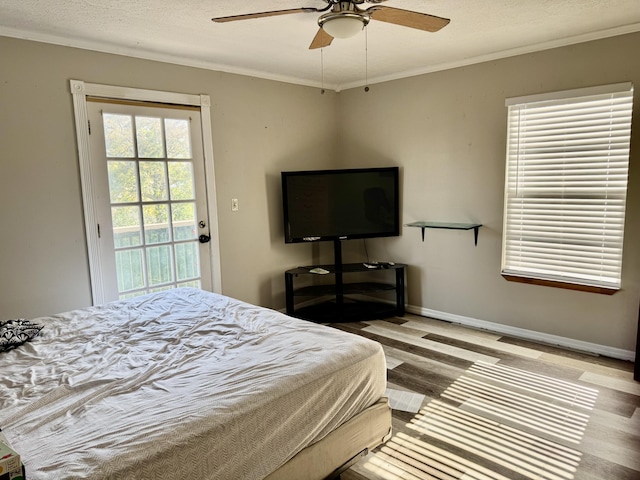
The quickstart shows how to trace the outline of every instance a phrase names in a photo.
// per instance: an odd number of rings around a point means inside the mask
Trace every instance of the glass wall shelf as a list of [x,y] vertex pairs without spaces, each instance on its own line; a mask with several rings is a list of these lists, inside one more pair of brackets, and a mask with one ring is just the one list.
[[478,233],[479,229],[483,224],[471,223],[461,223],[439,222],[430,222],[420,221],[407,224],[405,226],[412,227],[416,227],[421,228],[422,236],[422,240],[424,243],[425,229],[428,228],[448,229],[457,230],[474,230],[474,242],[477,247]]

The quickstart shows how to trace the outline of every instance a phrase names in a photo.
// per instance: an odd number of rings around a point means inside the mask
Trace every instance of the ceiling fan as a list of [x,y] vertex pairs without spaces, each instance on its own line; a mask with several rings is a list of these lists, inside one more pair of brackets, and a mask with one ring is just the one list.
[[[299,13],[314,13],[325,12],[318,19],[319,29],[309,48],[314,49],[329,46],[335,38],[348,38],[355,35],[364,29],[372,19],[379,21],[431,32],[436,32],[448,24],[451,20],[427,14],[379,5],[387,0],[352,0],[348,1],[332,0],[323,0],[328,6],[321,8],[310,7],[280,10],[212,18],[212,21],[219,23]],[[359,6],[364,3],[370,3],[375,5],[365,9]]]

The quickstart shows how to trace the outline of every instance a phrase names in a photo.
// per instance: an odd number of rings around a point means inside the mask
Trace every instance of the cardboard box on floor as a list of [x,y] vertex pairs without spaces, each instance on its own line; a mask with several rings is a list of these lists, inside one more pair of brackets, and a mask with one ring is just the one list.
[[24,468],[21,463],[19,454],[12,449],[3,433],[0,430],[0,480],[24,480]]

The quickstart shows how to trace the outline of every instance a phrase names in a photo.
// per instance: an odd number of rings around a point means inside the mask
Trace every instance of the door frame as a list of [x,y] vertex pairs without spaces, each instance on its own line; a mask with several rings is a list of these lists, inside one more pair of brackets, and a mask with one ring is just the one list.
[[98,226],[94,196],[93,178],[91,173],[90,130],[87,109],[87,97],[109,98],[125,101],[134,101],[151,102],[196,107],[200,108],[204,160],[205,164],[205,180],[207,196],[206,200],[209,213],[209,226],[211,239],[209,243],[212,275],[212,290],[216,293],[222,293],[220,250],[217,203],[216,196],[210,109],[211,104],[209,95],[177,93],[89,83],[71,79],[70,84],[73,101],[78,154],[81,180],[87,250],[90,272],[92,299],[93,306],[105,303],[104,285],[101,276],[102,268]]

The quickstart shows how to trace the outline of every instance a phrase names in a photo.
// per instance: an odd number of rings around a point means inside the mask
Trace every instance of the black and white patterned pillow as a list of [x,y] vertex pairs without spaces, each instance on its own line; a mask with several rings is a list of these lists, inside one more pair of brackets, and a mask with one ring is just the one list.
[[24,319],[16,319],[14,320],[0,321],[0,352],[8,351],[17,347],[30,340],[38,334],[43,327],[43,325],[36,324]]

